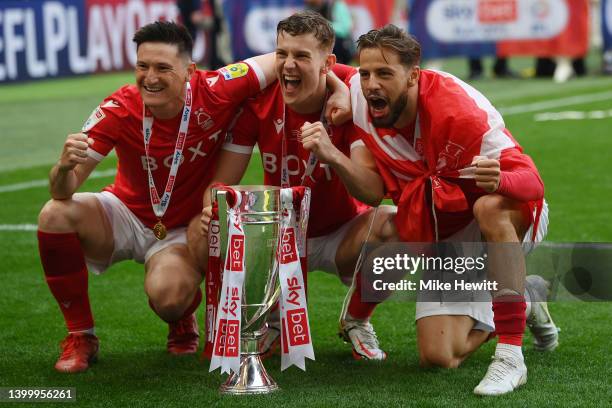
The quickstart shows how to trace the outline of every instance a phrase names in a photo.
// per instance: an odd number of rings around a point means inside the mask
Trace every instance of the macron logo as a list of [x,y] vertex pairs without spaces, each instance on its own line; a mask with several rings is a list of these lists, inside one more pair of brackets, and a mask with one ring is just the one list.
[[280,133],[284,125],[284,121],[281,119],[276,119],[274,122],[274,124],[277,134],[281,134]]

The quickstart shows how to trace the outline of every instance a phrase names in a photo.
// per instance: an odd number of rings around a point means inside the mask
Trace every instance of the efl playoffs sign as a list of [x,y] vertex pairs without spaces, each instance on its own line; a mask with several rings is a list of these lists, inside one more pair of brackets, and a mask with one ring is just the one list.
[[[410,13],[410,25],[412,33],[419,39],[423,46],[424,56],[433,58],[457,55],[468,55],[475,56],[491,54],[506,55],[526,54],[531,55],[552,55],[579,54],[586,51],[588,40],[588,4],[585,0],[415,0]],[[535,41],[538,45],[534,48]]]
[[[4,0],[0,2],[0,83],[18,80],[26,80],[114,70],[131,69],[135,64],[135,46],[132,41],[132,37],[139,27],[156,20],[178,20],[178,11],[173,0],[32,0],[28,1]],[[194,54],[194,59],[203,54],[203,41]]]
[[[243,59],[256,55],[273,51],[276,46],[276,27],[279,21],[296,12],[304,9],[304,0],[224,0],[224,12],[232,34],[232,48],[235,60]],[[373,28],[382,26],[390,22],[393,10],[393,0],[346,0],[353,18],[353,39]]]

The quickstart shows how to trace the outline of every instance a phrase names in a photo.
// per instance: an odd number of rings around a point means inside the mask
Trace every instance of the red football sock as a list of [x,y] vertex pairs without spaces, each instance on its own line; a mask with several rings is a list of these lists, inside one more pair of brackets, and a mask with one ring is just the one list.
[[88,330],[94,327],[88,294],[88,273],[84,256],[77,233],[49,233],[38,230],[38,236],[39,250],[41,262],[44,270],[46,282],[59,305],[64,317],[68,331],[72,332]]
[[356,279],[357,284],[349,302],[348,308],[348,312],[350,316],[356,319],[364,320],[370,318],[378,304],[374,302],[363,302],[361,298],[361,272],[358,272]]
[[494,321],[497,334],[499,338],[498,342],[518,346],[522,346],[523,335],[526,324],[526,303],[523,295],[507,295],[494,298],[493,303]]

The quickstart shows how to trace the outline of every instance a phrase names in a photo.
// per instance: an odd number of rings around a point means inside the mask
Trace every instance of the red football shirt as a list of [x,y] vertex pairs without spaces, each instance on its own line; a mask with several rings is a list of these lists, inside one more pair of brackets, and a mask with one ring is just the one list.
[[[193,103],[188,132],[170,203],[162,221],[169,228],[184,226],[201,211],[203,193],[213,174],[216,156],[223,141],[228,126],[236,114],[239,104],[265,87],[265,79],[260,69],[254,61],[248,59],[246,63],[233,64],[215,71],[196,71],[191,80]],[[83,128],[94,141],[89,150],[89,156],[101,161],[114,147],[118,157],[117,173],[114,184],[108,186],[104,189],[113,193],[147,226],[152,227],[157,221],[150,201],[145,150],[142,131],[143,103],[136,86],[128,85],[121,88],[107,98],[94,111]],[[154,119],[148,159],[158,193],[162,195],[167,182],[181,118],[182,111],[174,118],[165,120]]]
[[[419,80],[416,122],[403,129],[376,128],[371,122],[366,99],[362,93],[359,75],[355,75],[349,79],[355,129],[373,154],[389,195],[398,206],[397,228],[402,238],[413,241],[428,240],[437,235],[441,239],[452,235],[473,220],[473,206],[476,200],[487,192],[476,186],[471,162],[476,155],[499,160],[501,171],[500,185],[497,192],[519,201],[528,202],[530,209],[541,208],[544,191],[543,183],[531,158],[523,153],[522,149],[506,128],[501,115],[481,93],[456,77],[440,71],[422,70]],[[537,222],[536,214],[531,221]]]
[[[300,185],[306,166],[310,152],[304,149],[298,139],[299,130],[306,121],[313,123],[321,120],[321,111],[310,114],[300,114],[285,106],[279,84],[274,84],[246,104],[235,125],[228,133],[227,140],[223,149],[237,153],[250,154],[255,144],[259,147],[264,169],[264,183],[268,185],[281,186],[282,154],[282,137],[286,133],[287,145],[288,172],[290,176],[290,186]],[[341,180],[331,167],[318,163],[313,176],[315,180],[311,186],[312,190],[308,236],[315,237],[329,234],[369,207],[355,199],[348,193]],[[335,146],[348,156],[354,142],[362,146],[362,142],[353,137],[352,126],[331,126],[331,139]]]

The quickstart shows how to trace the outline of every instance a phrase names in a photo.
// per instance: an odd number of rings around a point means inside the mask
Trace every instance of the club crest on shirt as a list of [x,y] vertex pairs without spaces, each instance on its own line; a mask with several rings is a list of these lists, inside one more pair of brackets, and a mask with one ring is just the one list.
[[214,126],[214,122],[209,114],[205,112],[203,108],[198,108],[195,112],[197,123],[203,130],[208,130]]
[[105,118],[105,115],[101,108],[101,106],[97,106],[93,111],[82,127],[82,132],[87,132],[90,130],[102,120]]
[[219,69],[218,72],[222,74],[225,80],[230,80],[242,77],[248,73],[249,67],[246,63],[234,63],[236,64],[231,64]]
[[438,158],[437,169],[446,168],[450,169],[454,169],[458,168],[460,160],[462,155],[466,150],[463,146],[449,141],[439,154]]

